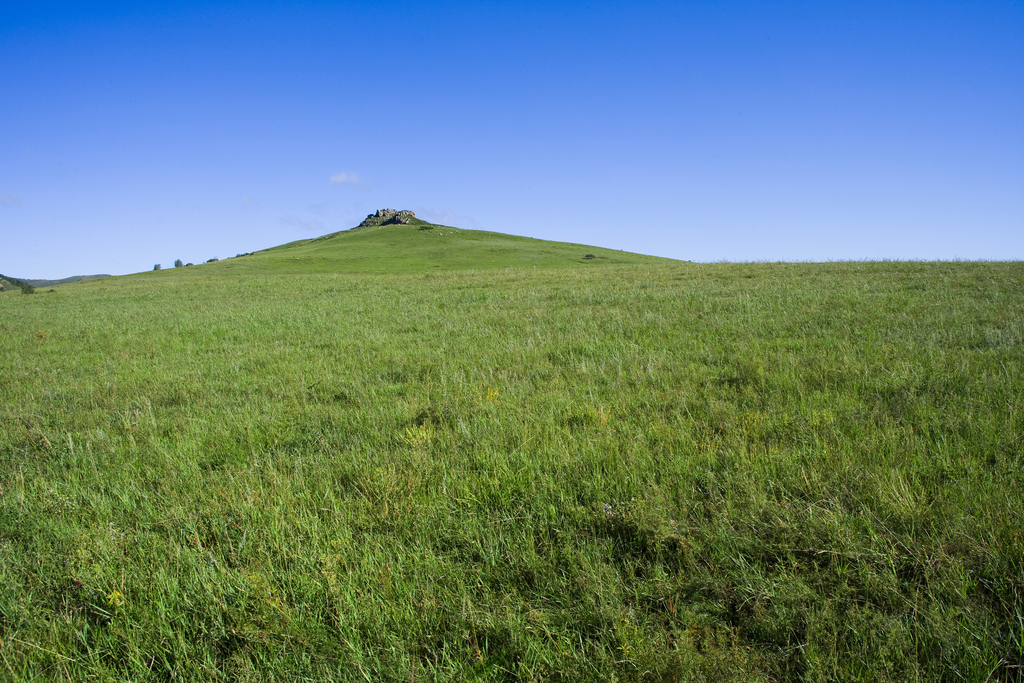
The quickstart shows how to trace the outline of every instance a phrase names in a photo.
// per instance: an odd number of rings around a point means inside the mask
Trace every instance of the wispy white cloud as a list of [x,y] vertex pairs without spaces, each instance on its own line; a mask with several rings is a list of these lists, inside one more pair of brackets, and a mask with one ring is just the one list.
[[289,225],[298,229],[303,230],[319,232],[324,232],[326,229],[325,225],[318,219],[303,219],[295,217],[283,217],[281,220],[284,224]]
[[328,211],[332,206],[332,202],[327,201],[309,205],[306,209],[315,216],[321,217],[325,216]]
[[11,207],[16,207],[21,206],[22,202],[19,196],[15,194],[4,194],[0,196],[0,205]]
[[330,184],[344,184],[348,183],[355,184],[359,184],[363,182],[355,173],[341,172],[330,177]]

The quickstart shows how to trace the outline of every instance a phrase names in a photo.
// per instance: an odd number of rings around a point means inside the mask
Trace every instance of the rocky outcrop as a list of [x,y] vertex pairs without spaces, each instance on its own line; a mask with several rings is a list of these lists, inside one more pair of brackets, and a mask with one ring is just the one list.
[[369,227],[398,224],[399,225],[406,225],[416,219],[415,213],[407,210],[381,209],[372,214],[368,215],[366,219],[356,227]]

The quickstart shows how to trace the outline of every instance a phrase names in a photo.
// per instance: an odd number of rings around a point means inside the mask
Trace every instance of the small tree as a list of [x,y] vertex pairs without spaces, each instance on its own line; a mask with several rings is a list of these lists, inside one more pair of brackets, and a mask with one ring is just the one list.
[[183,263],[180,259],[176,259],[174,263],[174,267],[177,268],[183,267]]
[[161,264],[158,263],[154,265],[153,270],[156,271],[161,270]]
[[23,294],[34,294],[36,290],[31,284],[25,283],[21,286],[21,290]]

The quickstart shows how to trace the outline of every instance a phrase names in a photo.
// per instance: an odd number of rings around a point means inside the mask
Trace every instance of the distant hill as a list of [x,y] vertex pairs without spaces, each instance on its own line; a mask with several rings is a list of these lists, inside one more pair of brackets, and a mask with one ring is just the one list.
[[180,277],[187,273],[196,275],[261,273],[406,273],[522,267],[551,268],[568,267],[591,268],[607,265],[637,263],[665,263],[668,259],[574,243],[565,243],[479,230],[470,230],[429,223],[415,217],[412,212],[381,209],[354,228],[311,239],[297,241],[256,252],[189,267],[147,272],[147,277]]
[[0,291],[5,291],[17,288],[17,286],[14,281],[15,279],[0,275]]
[[109,274],[97,274],[93,275],[81,275],[73,276],[57,280],[25,280],[34,287],[46,287],[83,281],[87,280],[111,277]]
[[0,274],[0,291],[9,291],[17,289],[21,289],[27,286],[35,286],[28,281]]
[[0,275],[0,291],[8,291],[14,289],[19,289],[26,285],[29,285],[36,288],[66,284],[99,278],[112,277],[104,273],[96,275],[85,275],[73,276],[57,280],[27,279],[23,279]]

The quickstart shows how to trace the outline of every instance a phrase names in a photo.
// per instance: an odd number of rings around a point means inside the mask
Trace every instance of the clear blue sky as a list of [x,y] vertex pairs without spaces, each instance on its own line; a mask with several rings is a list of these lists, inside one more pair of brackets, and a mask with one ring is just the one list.
[[177,3],[156,10],[141,3],[0,3],[0,273],[36,279],[102,272],[119,274],[245,252],[351,227],[377,207],[406,208],[437,222],[695,260],[1024,259],[1024,2],[953,3],[689,2],[658,3],[456,2],[420,3]]

